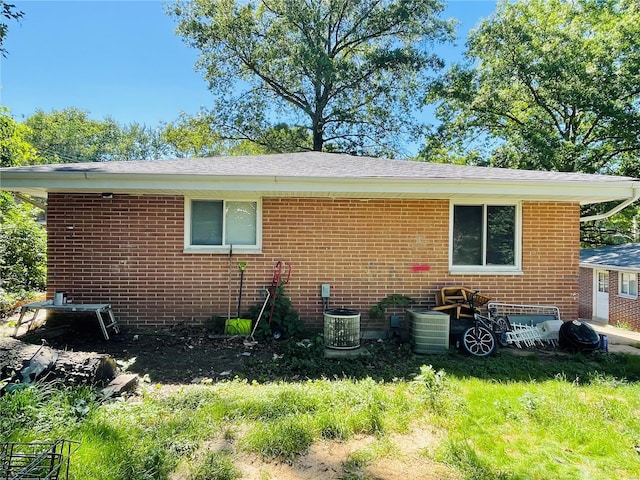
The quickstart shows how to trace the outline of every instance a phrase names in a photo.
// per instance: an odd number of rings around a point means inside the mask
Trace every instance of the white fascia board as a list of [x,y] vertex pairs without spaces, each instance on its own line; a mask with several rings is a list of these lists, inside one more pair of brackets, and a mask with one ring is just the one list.
[[368,198],[383,197],[414,198],[472,198],[482,196],[497,196],[528,200],[567,201],[589,204],[631,198],[634,193],[634,186],[637,182],[627,181],[613,182],[609,181],[597,182],[510,180],[490,180],[459,178],[434,178],[430,179],[365,177],[351,178],[259,176],[224,176],[151,174],[139,175],[84,172],[19,173],[3,172],[0,189],[44,196],[45,192],[107,192],[143,194],[148,193],[175,193],[184,194],[191,191],[206,192],[251,192],[267,196],[280,195],[343,196]]
[[606,270],[627,272],[640,273],[640,267],[630,266],[622,266],[601,264],[597,264],[585,262],[579,262],[579,267],[584,268],[596,270]]
[[485,196],[497,196],[521,199],[532,199],[566,201],[573,201],[586,204],[625,199],[632,197],[634,193],[631,182],[614,182],[591,183],[581,182],[487,181],[472,179],[456,179],[442,178],[418,180],[411,178],[333,178],[267,177],[223,177],[189,176],[183,179],[178,176],[170,176],[164,181],[150,177],[148,181],[123,179],[118,182],[118,186],[143,188],[152,185],[152,189],[173,189],[181,191],[198,190],[259,192],[265,196],[271,193],[296,195],[313,194],[314,196],[344,194],[348,196],[374,197],[379,196],[393,196],[409,198],[457,198]]

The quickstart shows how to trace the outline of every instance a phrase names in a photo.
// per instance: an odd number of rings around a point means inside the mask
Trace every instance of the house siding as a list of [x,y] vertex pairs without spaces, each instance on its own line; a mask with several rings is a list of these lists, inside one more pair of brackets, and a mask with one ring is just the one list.
[[[50,193],[48,205],[48,296],[57,290],[65,290],[75,303],[112,303],[120,322],[126,325],[158,326],[187,321],[201,323],[216,315],[236,315],[239,281],[238,261],[248,262],[244,278],[243,306],[261,302],[260,291],[270,284],[274,265],[280,259],[292,264],[292,277],[285,291],[308,326],[317,329],[322,327],[321,283],[331,284],[330,308],[354,308],[362,311],[362,329],[387,328],[386,320],[370,320],[367,314],[370,307],[386,295],[400,293],[416,298],[426,305],[433,305],[435,292],[445,285],[464,285],[481,291],[497,301],[516,303],[558,305],[564,319],[578,318],[579,205],[570,203],[544,202],[524,202],[522,210],[522,275],[451,275],[448,266],[449,202],[445,200],[288,198],[263,198],[262,253],[233,255],[184,253],[184,201],[182,196],[116,195],[111,199],[103,199],[100,195]],[[417,265],[429,265],[429,271],[411,268]]]

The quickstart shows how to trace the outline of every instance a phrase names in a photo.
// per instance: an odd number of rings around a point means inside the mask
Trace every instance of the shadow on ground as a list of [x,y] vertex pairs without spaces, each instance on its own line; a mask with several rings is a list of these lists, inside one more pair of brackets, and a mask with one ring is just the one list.
[[200,383],[204,378],[214,381],[236,378],[260,381],[298,381],[317,378],[371,378],[382,381],[414,378],[425,363],[456,377],[474,377],[499,381],[541,381],[554,378],[561,378],[571,381],[588,382],[595,378],[612,377],[632,382],[640,381],[640,355],[596,353],[587,355],[567,353],[553,347],[522,350],[509,347],[500,349],[496,355],[488,358],[469,357],[453,349],[446,353],[430,355],[414,355],[409,342],[365,340],[361,344],[366,354],[353,357],[326,358],[322,338],[316,335],[303,342],[291,340],[277,341],[266,339],[255,342],[247,342],[247,337],[214,335],[204,328],[182,325],[160,330],[136,330],[124,329],[108,341],[104,339],[95,324],[95,320],[77,319],[73,322],[56,325],[52,322],[18,338],[29,343],[39,344],[44,337],[52,348],[108,354],[115,358],[122,369],[137,374],[153,383],[172,384]]

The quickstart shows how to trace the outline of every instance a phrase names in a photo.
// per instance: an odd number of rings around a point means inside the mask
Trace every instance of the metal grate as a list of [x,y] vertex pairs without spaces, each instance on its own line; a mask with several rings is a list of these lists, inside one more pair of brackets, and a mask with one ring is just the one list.
[[8,442],[0,444],[0,480],[49,480],[68,479],[70,455],[77,450],[80,444],[74,441],[62,439],[47,443],[39,442],[26,443]]
[[[495,302],[488,302],[487,307],[491,318],[496,318],[500,316],[505,316],[513,323],[526,323],[531,321],[534,325],[536,317],[539,321],[554,320],[561,320],[559,307],[548,305],[537,305],[515,304]],[[519,321],[520,319],[525,321]]]
[[356,349],[360,347],[360,315],[357,311],[337,309],[324,312],[324,329],[325,347],[333,349]]
[[562,324],[559,307],[548,305],[536,305],[514,304],[495,302],[489,302],[487,306],[491,318],[505,317],[509,322],[511,329],[504,334],[507,343],[518,348],[524,348],[557,344],[559,326]]

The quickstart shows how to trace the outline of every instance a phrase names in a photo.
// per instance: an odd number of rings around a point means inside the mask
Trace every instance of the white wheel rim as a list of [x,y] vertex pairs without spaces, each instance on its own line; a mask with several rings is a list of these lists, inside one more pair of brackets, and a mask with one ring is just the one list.
[[[470,352],[475,355],[481,355],[479,356],[488,355],[493,350],[495,341],[493,335],[486,328],[478,327],[477,329],[471,328],[465,333],[464,340],[465,345]],[[474,335],[474,330],[476,330],[478,335]]]

